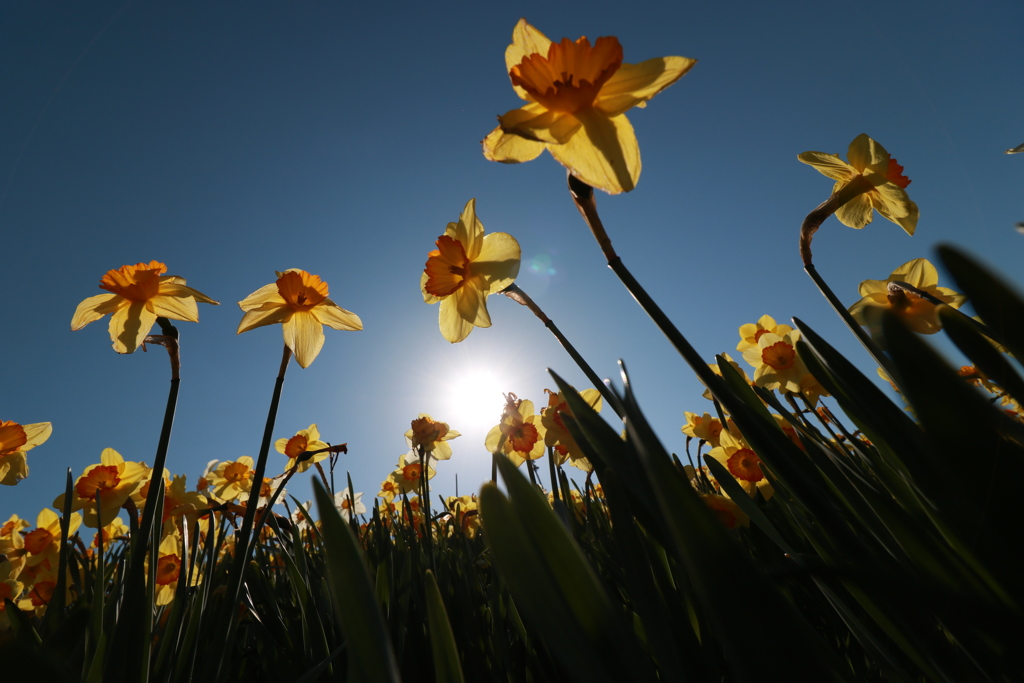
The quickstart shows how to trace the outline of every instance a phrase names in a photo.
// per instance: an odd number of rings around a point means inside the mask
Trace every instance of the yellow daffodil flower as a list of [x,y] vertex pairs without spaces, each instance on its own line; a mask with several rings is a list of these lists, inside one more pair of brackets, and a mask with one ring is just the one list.
[[770,499],[773,494],[773,488],[763,473],[760,466],[761,460],[745,441],[733,435],[727,428],[721,432],[720,441],[720,446],[711,450],[708,455],[722,463],[729,471],[748,495],[752,498],[759,489],[765,499]]
[[518,468],[524,461],[538,459],[544,455],[546,430],[541,415],[534,414],[534,403],[528,400],[518,400],[510,394],[500,423],[491,429],[485,437],[485,446],[490,453],[503,452]]
[[790,326],[776,323],[774,319],[768,315],[764,315],[756,323],[740,325],[739,332],[741,339],[736,348],[741,353],[750,348],[757,347],[760,336],[765,333],[770,332],[782,336],[794,329]]
[[592,47],[586,36],[572,42],[566,37],[556,44],[522,18],[513,29],[512,41],[505,53],[506,67],[516,94],[528,103],[499,117],[499,126],[483,140],[484,156],[490,160],[516,164],[534,159],[546,148],[556,160],[583,182],[613,194],[634,189],[641,170],[639,147],[632,127],[625,114],[631,107],[645,107],[647,101],[675,82],[691,69],[697,60],[681,57],[654,58],[637,64],[623,63],[623,50],[616,37],[599,37]]
[[833,193],[837,193],[840,189],[858,176],[865,176],[874,187],[838,208],[835,215],[845,225],[859,229],[871,222],[874,209],[886,219],[899,225],[910,235],[914,234],[919,216],[918,206],[910,200],[905,189],[912,181],[903,174],[903,167],[896,162],[881,145],[863,133],[850,143],[846,163],[838,155],[819,152],[806,152],[798,155],[798,160],[813,167],[824,175],[836,181]]
[[701,494],[700,498],[707,506],[726,527],[728,529],[732,529],[738,526],[749,527],[749,518],[734,501],[725,496],[713,494]]
[[79,304],[71,322],[71,330],[78,330],[108,314],[112,314],[108,329],[116,352],[126,354],[134,352],[150,332],[158,317],[198,323],[197,302],[219,304],[195,289],[186,286],[186,279],[176,276],[166,276],[167,265],[154,260],[147,264],[125,265],[118,269],[108,271],[101,279],[99,287],[110,292],[87,298]]
[[445,460],[450,459],[452,454],[451,447],[446,441],[459,437],[461,433],[450,429],[448,424],[433,420],[429,414],[419,414],[417,418],[411,421],[411,429],[406,432],[405,436],[413,449],[422,447],[427,455],[437,460]]
[[[568,458],[574,466],[580,461],[587,461],[581,468],[589,471],[592,467],[566,426],[563,419],[563,415],[573,416],[563,393],[545,390],[549,396],[548,406],[542,410],[541,417],[542,424],[545,429],[544,440],[545,445],[553,448],[556,455],[556,464],[563,465]],[[595,389],[588,388],[578,392],[587,404],[599,413],[603,405],[600,393]]]
[[[164,536],[159,546],[156,570],[155,603],[157,607],[169,604],[173,601],[182,569],[181,549],[181,538],[175,533],[171,533]],[[147,553],[146,563],[148,576],[149,557]]]
[[12,421],[0,421],[0,484],[7,485],[15,485],[21,480],[28,476],[28,471],[26,452],[46,441],[52,433],[52,425],[48,422],[22,425]]
[[[323,460],[329,457],[328,444],[320,440],[320,436],[316,424],[311,424],[308,429],[298,431],[293,437],[280,439],[275,442],[275,447],[277,451],[287,456],[289,459],[285,467],[285,472],[297,465],[296,473],[304,472],[315,463]],[[304,452],[320,451],[301,461],[297,460]]]
[[863,298],[848,308],[855,320],[862,325],[866,325],[865,310],[870,307],[887,308],[903,320],[911,330],[923,334],[934,334],[941,329],[935,304],[916,294],[895,286],[889,287],[892,282],[903,282],[930,294],[951,307],[959,308],[968,298],[947,288],[937,286],[938,276],[936,268],[926,259],[918,258],[901,265],[885,280],[864,280],[859,287],[859,292]]
[[238,334],[263,326],[282,323],[284,343],[294,354],[299,365],[304,368],[308,367],[318,355],[324,343],[323,324],[338,330],[358,331],[363,329],[361,321],[357,315],[338,306],[328,296],[328,284],[317,276],[300,269],[290,269],[284,272],[277,272],[278,280],[255,291],[239,303],[244,315],[237,329]]
[[210,496],[219,501],[233,501],[238,499],[242,494],[250,491],[252,486],[254,460],[248,456],[241,456],[235,461],[220,462],[210,471],[207,477]]
[[[101,454],[101,462],[86,469],[85,473],[77,479],[72,493],[71,510],[82,510],[84,523],[91,528],[99,528],[100,521],[105,526],[115,518],[119,509],[139,487],[150,470],[142,463],[127,461],[113,448],[105,448]],[[62,494],[53,501],[54,508],[63,509],[66,495]]]
[[[419,491],[423,474],[423,470],[417,453],[410,451],[402,456],[399,461],[396,470],[391,473],[389,480],[394,486],[390,489],[397,494],[405,494]],[[428,458],[426,466],[426,475],[428,480],[435,476],[435,469],[430,466]]]
[[421,290],[425,302],[430,304],[439,303],[439,327],[444,338],[453,343],[463,341],[474,327],[490,327],[491,323],[486,305],[487,296],[498,293],[513,283],[519,271],[521,252],[518,242],[508,233],[494,233],[484,236],[484,228],[475,213],[475,199],[471,199],[466,205],[457,223],[449,223],[445,232],[436,242],[437,249],[430,252],[421,279]]
[[687,423],[681,427],[681,431],[689,437],[699,439],[705,441],[713,448],[718,447],[719,443],[720,435],[723,430],[723,426],[720,419],[713,417],[706,411],[701,417],[693,413],[684,411]]

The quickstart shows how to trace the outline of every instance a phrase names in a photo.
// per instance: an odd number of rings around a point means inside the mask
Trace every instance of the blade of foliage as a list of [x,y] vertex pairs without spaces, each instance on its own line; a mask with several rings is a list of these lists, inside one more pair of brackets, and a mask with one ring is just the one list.
[[449,683],[461,683],[464,679],[454,636],[435,575],[430,569],[425,572],[425,587],[428,631],[430,635],[431,649],[433,657],[435,681]]

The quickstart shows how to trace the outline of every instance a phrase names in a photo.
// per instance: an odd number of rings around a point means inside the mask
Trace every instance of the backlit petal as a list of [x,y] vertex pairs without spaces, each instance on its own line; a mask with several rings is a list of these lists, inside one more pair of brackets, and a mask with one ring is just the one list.
[[881,216],[901,226],[907,234],[912,236],[915,232],[917,223],[919,219],[919,209],[917,204],[911,200],[907,199],[905,206],[907,214],[903,216],[894,216],[890,211],[889,205],[880,204],[875,208]]
[[247,331],[260,327],[284,322],[293,311],[283,304],[278,306],[264,310],[251,310],[245,313],[237,329],[236,334],[240,334]]
[[440,298],[426,291],[426,287],[425,286],[428,279],[428,274],[424,271],[421,275],[421,283],[420,281],[421,291],[425,303],[431,304],[439,302]]
[[503,163],[521,163],[534,159],[544,151],[545,147],[544,143],[524,138],[518,135],[506,133],[499,126],[490,133],[482,142],[484,155],[486,159]]
[[845,225],[855,228],[860,229],[864,227],[872,221],[872,206],[868,198],[864,195],[859,195],[840,207],[835,214],[839,221]]
[[130,306],[125,306],[116,311],[112,316],[108,327],[114,350],[120,353],[127,354],[135,351],[149,333],[156,321],[157,315],[147,309],[146,302],[131,302]]
[[27,466],[27,459],[25,453],[20,451],[6,456],[2,459],[7,469],[0,480],[0,484],[5,485],[14,485],[28,476],[29,470]]
[[865,169],[871,166],[887,165],[889,158],[887,151],[877,142],[862,133],[852,141],[848,149],[847,157],[849,164],[859,172],[863,173]]
[[164,295],[182,297],[192,297],[198,302],[216,305],[220,303],[212,299],[194,288],[186,286],[184,279],[172,276],[165,281],[161,277],[160,294]]
[[71,327],[72,331],[78,330],[108,314],[113,313],[125,300],[117,294],[111,293],[105,293],[87,298],[78,305],[71,321]]
[[595,107],[608,116],[616,116],[635,106],[640,106],[679,79],[691,69],[696,60],[683,57],[671,56],[647,60],[638,64],[630,64],[624,63],[602,87],[595,102]]
[[107,466],[115,466],[123,464],[125,462],[122,456],[114,448],[105,448],[101,453],[100,460],[102,465]]
[[198,310],[196,302],[191,296],[165,296],[161,294],[151,299],[148,303],[151,310],[158,316],[181,321],[198,322]]
[[902,265],[893,272],[890,277],[891,280],[901,280],[911,285],[920,289],[924,289],[930,286],[938,285],[938,273],[936,268],[927,260],[923,258],[918,258],[910,261]]
[[439,314],[439,327],[441,332],[445,339],[452,343],[458,343],[465,339],[473,329],[473,325],[462,318],[459,314],[454,296],[450,296],[440,301]]
[[324,335],[322,325],[310,311],[296,311],[283,325],[284,342],[292,350],[299,365],[304,368],[308,367],[318,355],[324,343]]
[[456,225],[454,238],[461,243],[466,255],[470,261],[474,260],[479,253],[482,243],[484,228],[475,213],[475,198],[469,200],[465,206]]
[[22,425],[27,441],[18,450],[23,451],[27,451],[45,442],[50,436],[52,432],[52,425],[48,422],[38,423]]
[[824,175],[831,179],[846,182],[853,178],[856,172],[850,165],[840,159],[838,155],[812,151],[803,153],[798,155],[798,160],[806,164],[810,165]]
[[243,311],[247,311],[259,309],[265,309],[269,305],[285,305],[287,301],[280,295],[276,282],[264,286],[254,292],[238,303],[238,304]]
[[322,303],[313,309],[312,312],[321,323],[337,330],[356,331],[364,329],[359,316],[340,307],[328,298]]
[[[546,36],[522,18],[517,22],[512,35],[512,43],[507,48],[505,54],[506,72],[511,72],[512,68],[520,63],[524,57],[537,53],[547,55],[551,42]],[[528,99],[527,93],[523,88],[513,85],[514,90],[522,99]]]
[[578,118],[570,113],[555,111],[550,111],[537,104],[530,104],[523,108],[512,110],[499,117],[500,127],[507,133],[517,134],[528,139],[551,144],[565,144],[578,131],[582,124]]
[[641,164],[638,144],[631,125],[624,115],[608,118],[593,110],[577,113],[584,125],[565,145],[551,145],[547,148],[558,161],[583,182],[612,194],[616,194],[633,189],[640,174]]
[[520,267],[521,251],[519,243],[510,235],[506,233],[492,233],[485,236],[483,240],[483,245],[477,260],[473,262],[473,272],[484,277],[487,283],[486,294],[495,294],[512,284],[517,276]]
[[454,293],[451,298],[455,298],[458,313],[463,319],[477,327],[489,327],[491,324],[488,312],[486,308],[486,289],[482,277],[474,275],[467,284]]

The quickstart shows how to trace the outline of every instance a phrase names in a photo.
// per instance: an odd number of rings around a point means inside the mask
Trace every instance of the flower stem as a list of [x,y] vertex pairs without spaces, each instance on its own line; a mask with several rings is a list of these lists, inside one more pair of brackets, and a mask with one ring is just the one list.
[[420,478],[422,483],[420,494],[420,501],[423,508],[423,512],[425,524],[425,535],[428,560],[431,569],[434,569],[434,561],[432,531],[432,524],[430,510],[428,460],[425,449],[418,445],[417,449],[419,457],[420,467]]
[[[617,403],[610,390],[582,356],[562,333],[553,321],[549,319],[540,307],[521,289],[514,283],[500,292],[511,299],[531,310],[540,321],[548,328],[590,381],[601,394],[607,404],[621,417]],[[611,248],[610,240],[607,247]]]

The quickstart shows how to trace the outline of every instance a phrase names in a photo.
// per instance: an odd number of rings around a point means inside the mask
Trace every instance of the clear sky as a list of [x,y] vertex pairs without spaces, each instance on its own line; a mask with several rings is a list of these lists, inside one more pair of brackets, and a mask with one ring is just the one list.
[[[152,465],[168,384],[168,362],[162,348],[120,357],[111,349],[104,320],[72,334],[70,316],[108,269],[156,258],[222,305],[200,307],[200,324],[180,323],[184,375],[167,466],[193,484],[208,460],[257,455],[283,339],[277,326],[235,335],[241,298],[275,279],[274,271],[297,267],[323,276],[335,301],[363,318],[363,332],[327,332],[325,348],[309,369],[289,368],[275,439],[316,423],[325,441],[350,444],[340,466],[370,498],[404,451],[409,421],[423,411],[463,432],[433,483],[438,493],[474,492],[490,472],[483,436],[497,420],[503,390],[543,405],[548,366],[583,388],[587,380],[527,309],[499,296],[488,302],[493,323],[453,347],[437,331],[437,307],[423,304],[418,283],[429,249],[472,196],[486,230],[513,233],[523,248],[519,283],[556,322],[603,377],[616,376],[616,359],[625,358],[642,404],[668,449],[683,452],[683,412],[710,410],[693,375],[608,269],[568,196],[563,169],[548,155],[516,167],[487,162],[479,147],[498,115],[518,106],[502,60],[513,26],[522,15],[551,38],[616,35],[629,63],[672,54],[700,60],[684,78],[630,116],[640,143],[644,168],[636,191],[614,197],[599,193],[598,205],[619,254],[707,360],[736,348],[738,326],[762,316],[802,317],[860,364],[866,357],[801,269],[796,240],[801,217],[829,195],[832,182],[795,159],[803,151],[841,152],[862,131],[879,141],[904,165],[922,216],[913,239],[882,218],[858,232],[829,219],[815,240],[815,263],[842,299],[852,304],[860,280],[881,278],[942,242],[962,244],[1019,280],[1024,238],[1013,229],[1024,217],[1024,157],[1001,154],[1024,141],[1024,7],[1018,2],[612,2],[434,3],[248,2],[18,2],[0,6],[0,234],[3,238],[0,420],[53,423],[53,437],[29,454],[30,478],[0,491],[0,516],[32,516],[61,492],[66,467],[77,477],[107,446]],[[482,397],[471,390],[480,374],[492,376],[491,390]],[[309,475],[300,475],[290,491],[305,500]],[[280,472],[285,458],[272,451],[270,472]]]

